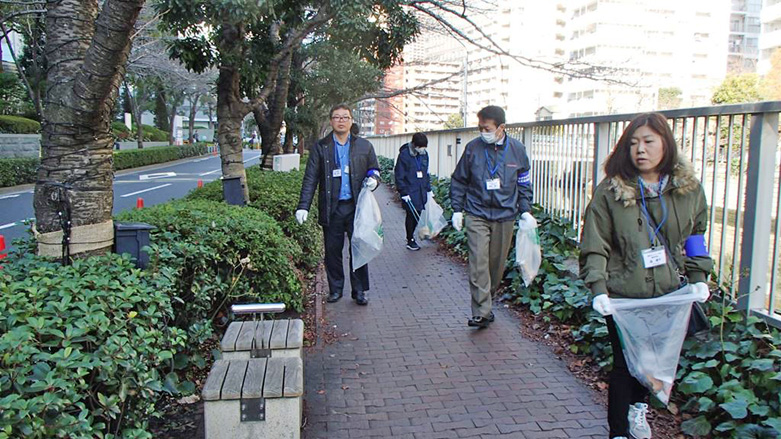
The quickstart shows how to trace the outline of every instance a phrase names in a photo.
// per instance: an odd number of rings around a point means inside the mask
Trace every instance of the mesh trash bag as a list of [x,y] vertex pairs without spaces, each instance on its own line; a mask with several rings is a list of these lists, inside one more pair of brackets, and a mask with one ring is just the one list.
[[668,404],[678,364],[681,348],[687,332],[691,308],[696,296],[690,292],[691,288],[689,285],[661,297],[647,299],[610,299],[613,310],[612,316],[616,325],[629,372],[634,377],[664,404]]
[[447,221],[444,216],[444,211],[436,202],[433,197],[428,199],[424,207],[424,209],[420,214],[419,220],[414,233],[419,239],[432,239],[436,237],[446,225]]
[[353,234],[351,241],[351,249],[352,255],[353,271],[365,265],[377,256],[381,252],[383,244],[383,238],[382,219],[379,206],[372,192],[365,189],[360,192],[357,200]]
[[529,228],[523,228],[519,227],[516,237],[516,264],[518,265],[522,280],[527,288],[531,283],[538,273],[541,263],[541,250],[539,242],[539,237],[537,233],[537,227]]

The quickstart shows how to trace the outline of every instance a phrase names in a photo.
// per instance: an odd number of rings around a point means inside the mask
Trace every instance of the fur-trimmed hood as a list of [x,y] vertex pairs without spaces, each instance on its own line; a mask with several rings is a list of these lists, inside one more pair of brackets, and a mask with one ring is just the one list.
[[[697,190],[700,185],[691,162],[679,156],[678,162],[674,168],[672,177],[663,192],[673,191],[681,195]],[[639,187],[636,181],[627,181],[619,176],[614,176],[608,182],[609,189],[615,196],[615,201],[621,201],[625,207],[636,205],[636,200],[640,198]]]

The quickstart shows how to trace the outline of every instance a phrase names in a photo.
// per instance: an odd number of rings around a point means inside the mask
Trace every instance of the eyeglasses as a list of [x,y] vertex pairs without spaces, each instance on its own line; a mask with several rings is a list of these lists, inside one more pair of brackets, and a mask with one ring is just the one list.
[[349,116],[332,116],[330,120],[342,122],[343,121],[347,121],[351,119],[351,117]]

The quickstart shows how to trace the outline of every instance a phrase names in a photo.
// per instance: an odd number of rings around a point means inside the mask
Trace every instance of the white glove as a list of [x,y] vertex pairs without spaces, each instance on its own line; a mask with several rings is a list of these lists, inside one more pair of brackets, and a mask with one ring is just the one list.
[[706,302],[710,296],[710,292],[707,284],[703,282],[699,282],[691,284],[691,290],[692,294],[696,295],[697,297],[696,301],[702,303]]
[[295,216],[298,223],[302,224],[307,220],[308,216],[308,211],[306,210],[300,209],[295,212]]
[[461,212],[454,212],[452,216],[452,225],[454,229],[458,231],[462,230],[463,224],[463,213]]
[[535,218],[528,212],[524,212],[518,221],[518,225],[520,229],[527,230],[533,229],[537,227],[537,222]]
[[409,195],[405,195],[401,197],[402,200],[408,203],[412,202],[411,201],[411,197]]
[[432,200],[434,199],[434,195],[432,191],[428,191],[427,194],[427,200]]
[[367,187],[370,191],[374,191],[378,186],[378,182],[376,178],[371,177],[367,177],[364,182],[364,186]]
[[609,315],[613,313],[613,309],[607,294],[601,294],[593,298],[592,304],[592,308],[601,315],[605,316]]

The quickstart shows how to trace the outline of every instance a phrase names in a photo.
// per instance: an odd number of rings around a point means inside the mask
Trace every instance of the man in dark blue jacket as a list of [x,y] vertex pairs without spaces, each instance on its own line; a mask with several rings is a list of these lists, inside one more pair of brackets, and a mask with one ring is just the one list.
[[420,249],[413,236],[420,214],[429,198],[433,196],[428,171],[429,160],[426,151],[428,140],[424,133],[414,133],[411,142],[401,146],[394,171],[396,185],[403,202],[406,212],[405,224],[407,241],[406,246],[409,250],[416,251]]
[[456,230],[461,230],[466,216],[466,232],[468,251],[472,317],[468,322],[469,326],[484,328],[495,320],[492,310],[492,296],[501,282],[513,234],[514,219],[520,214],[519,224],[536,225],[536,221],[530,213],[533,194],[530,181],[530,164],[525,147],[521,142],[506,135],[505,130],[505,111],[497,106],[487,106],[478,112],[480,136],[468,143],[451,178],[450,198],[453,211],[452,224]]
[[[318,189],[319,223],[323,228],[325,245],[325,261],[329,290],[328,302],[332,303],[341,299],[344,285],[343,249],[345,232],[351,241],[352,237],[357,198],[363,187],[375,190],[380,180],[379,164],[372,144],[365,139],[351,135],[352,115],[350,108],[345,105],[337,105],[330,110],[330,123],[333,130],[310,149],[308,162],[305,171],[298,207],[295,213],[297,221],[301,224],[308,218],[308,214],[316,189]],[[356,270],[352,271],[352,254],[350,254],[350,276],[352,297],[358,305],[368,305],[365,293],[369,288],[368,265],[364,265]]]

